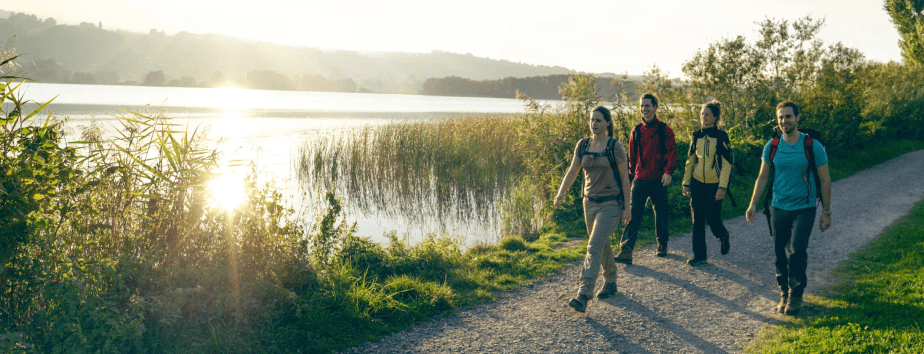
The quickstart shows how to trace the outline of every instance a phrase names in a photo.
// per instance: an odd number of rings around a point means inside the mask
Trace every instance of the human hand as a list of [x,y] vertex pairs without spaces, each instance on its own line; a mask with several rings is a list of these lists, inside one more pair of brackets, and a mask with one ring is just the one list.
[[719,188],[716,193],[715,200],[715,201],[719,201],[725,198],[726,190],[721,188]]
[[691,192],[690,193],[690,188],[688,186],[684,186],[682,190],[682,195],[688,197],[690,196]]
[[623,226],[626,226],[631,220],[631,212],[628,208],[624,208],[621,214],[621,219]]
[[555,197],[553,204],[554,207],[560,207],[564,200],[564,195],[560,193]]
[[672,176],[669,174],[664,174],[662,177],[661,181],[663,185],[664,186],[668,186],[672,181]]
[[748,222],[753,223],[754,223],[754,215],[756,211],[756,207],[754,205],[750,205],[746,212],[746,218]]
[[819,229],[823,232],[831,227],[832,223],[831,218],[831,216],[826,214],[822,214],[819,223]]

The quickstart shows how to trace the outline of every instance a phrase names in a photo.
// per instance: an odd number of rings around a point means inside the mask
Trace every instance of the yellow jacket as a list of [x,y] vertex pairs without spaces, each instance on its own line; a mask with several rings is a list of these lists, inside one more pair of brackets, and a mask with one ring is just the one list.
[[[702,183],[711,184],[718,183],[720,188],[727,189],[729,181],[732,165],[725,156],[718,156],[718,148],[721,144],[725,151],[732,151],[727,133],[714,127],[698,130],[693,133],[691,139],[691,146],[685,166],[685,172],[682,185],[688,187],[691,182],[691,177]],[[716,160],[721,158],[721,170],[719,170],[720,163]]]

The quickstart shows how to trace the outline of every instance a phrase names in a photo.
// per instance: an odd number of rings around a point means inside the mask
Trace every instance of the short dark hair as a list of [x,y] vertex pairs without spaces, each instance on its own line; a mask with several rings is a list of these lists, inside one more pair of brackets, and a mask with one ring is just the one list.
[[712,101],[706,103],[702,105],[702,108],[707,108],[710,110],[712,114],[717,120],[720,119],[721,111],[721,104],[720,102],[716,100],[712,100]]
[[658,105],[658,98],[652,93],[645,93],[640,97],[640,101],[645,99],[649,99],[651,102],[653,106],[657,107]]
[[798,106],[794,103],[790,101],[782,101],[784,102],[780,102],[776,107],[776,111],[782,109],[786,107],[790,107],[793,111],[794,116],[799,116],[800,112],[800,110]]
[[598,106],[590,113],[593,114],[593,112],[600,112],[604,119],[606,121],[610,123],[607,127],[608,136],[612,137],[613,135],[613,126],[611,114],[610,110],[603,106]]

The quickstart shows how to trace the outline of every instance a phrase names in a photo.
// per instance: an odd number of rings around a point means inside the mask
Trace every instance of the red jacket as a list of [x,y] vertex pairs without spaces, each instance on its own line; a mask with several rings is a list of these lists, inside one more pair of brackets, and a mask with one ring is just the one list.
[[[677,154],[674,133],[670,126],[664,125],[664,152],[662,156],[660,137],[656,130],[659,121],[656,116],[651,122],[641,124],[639,135],[641,142],[636,141],[634,133],[630,135],[628,154],[630,173],[634,175],[634,179],[648,181],[661,180],[663,174],[673,174],[677,163]],[[641,160],[638,159],[641,154]]]

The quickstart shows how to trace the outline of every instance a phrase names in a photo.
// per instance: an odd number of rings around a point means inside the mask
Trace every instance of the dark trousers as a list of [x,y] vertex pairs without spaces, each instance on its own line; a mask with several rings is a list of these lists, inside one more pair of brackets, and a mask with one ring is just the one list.
[[647,201],[650,197],[653,205],[656,227],[656,231],[658,244],[662,244],[666,245],[668,241],[668,218],[669,212],[667,194],[667,187],[663,186],[660,180],[650,181],[633,180],[631,191],[631,220],[624,230],[621,240],[621,246],[624,250],[625,248],[634,249],[638,234],[639,229],[641,225]]
[[693,220],[692,243],[694,258],[701,259],[707,259],[707,248],[705,238],[705,226],[707,221],[714,236],[717,238],[727,237],[728,232],[723,223],[721,217],[721,208],[723,200],[716,201],[715,198],[718,188],[718,183],[707,184],[700,182],[695,179],[691,179],[690,189],[691,197],[691,205]]
[[779,209],[774,207],[771,211],[771,224],[773,228],[774,240],[776,275],[779,286],[783,290],[789,289],[794,296],[801,296],[807,284],[806,270],[807,266],[807,250],[809,239],[814,223],[816,211],[815,207],[791,211]]

